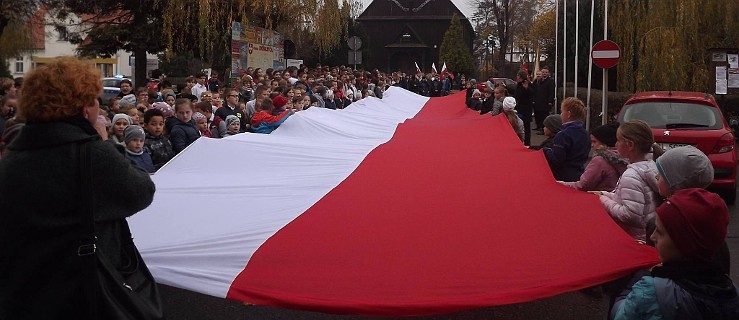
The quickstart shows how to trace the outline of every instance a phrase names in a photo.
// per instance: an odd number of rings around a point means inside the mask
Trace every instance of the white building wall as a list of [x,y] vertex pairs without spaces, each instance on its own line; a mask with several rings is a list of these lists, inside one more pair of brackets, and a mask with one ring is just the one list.
[[[55,30],[53,26],[47,25],[45,28],[45,45],[43,50],[36,50],[23,54],[21,57],[13,58],[7,60],[10,72],[15,77],[22,77],[27,73],[51,59],[64,56],[75,56],[77,46],[67,41],[60,38],[59,33]],[[110,58],[105,58],[89,59],[90,63],[95,65],[101,72],[104,77],[118,75],[133,76],[133,64],[132,53],[120,49],[118,53]],[[158,68],[158,57],[154,54],[147,54],[147,71]]]

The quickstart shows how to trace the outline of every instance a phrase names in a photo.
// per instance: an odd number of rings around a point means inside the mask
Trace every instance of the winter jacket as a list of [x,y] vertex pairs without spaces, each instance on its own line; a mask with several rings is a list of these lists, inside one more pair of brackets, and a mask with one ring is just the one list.
[[494,116],[499,114],[502,113],[503,109],[501,108],[503,107],[502,100],[500,100],[492,98],[494,102],[493,101],[493,105],[491,113]]
[[233,108],[227,105],[217,109],[215,113],[215,116],[221,119],[226,119],[228,115],[234,115],[238,117],[240,121],[240,129],[239,127],[240,132],[246,132],[246,125],[248,122],[248,116],[237,107]]
[[537,79],[532,83],[535,91],[534,98],[534,110],[550,110],[555,102],[555,91],[554,80],[550,77],[545,78],[541,78]]
[[196,126],[191,122],[184,122],[180,120],[175,118],[174,123],[172,130],[170,134],[170,138],[173,148],[173,149],[176,154],[180,152],[200,137],[200,133]]
[[656,177],[658,172],[654,161],[648,160],[628,164],[626,171],[622,175],[617,184],[616,189],[612,192],[605,192],[600,196],[600,200],[605,209],[618,224],[629,234],[635,239],[645,241],[646,239],[646,233],[645,229],[647,221],[655,216],[656,208],[660,202]]
[[738,289],[727,275],[708,276],[701,280],[679,277],[669,278],[650,275],[642,277],[633,285],[616,298],[610,313],[609,319],[625,320],[634,319],[717,319],[739,319],[739,297],[737,293]]
[[544,153],[556,180],[570,182],[579,180],[585,168],[585,164],[588,159],[590,151],[590,135],[584,128],[582,123],[577,121],[571,121],[564,124],[562,130],[555,135],[551,148],[544,148]]
[[480,113],[481,115],[484,114],[491,112],[493,110],[493,106],[495,99],[491,97],[492,98],[484,99],[483,97],[482,103],[480,109]]
[[127,149],[126,152],[126,157],[132,160],[136,164],[138,168],[148,173],[153,173],[156,171],[151,158],[149,154],[144,150],[139,153],[134,153]]
[[256,113],[252,119],[251,126],[252,132],[257,133],[262,133],[269,134],[280,126],[287,118],[293,114],[293,110],[287,110],[279,115],[275,116],[265,111],[260,111]]
[[468,107],[469,108],[473,110],[478,111],[480,110],[482,105],[482,101],[480,99],[476,98],[469,98],[466,103]]
[[[86,119],[80,117],[76,121],[28,124],[10,144],[0,163],[0,209],[0,251],[2,255],[0,262],[0,319],[54,319],[59,318],[84,319],[85,303],[81,300],[87,279],[93,275],[85,271],[76,252],[82,240],[80,219],[84,202],[93,197],[93,207],[97,252],[102,255],[116,268],[122,267],[120,233],[115,232],[126,218],[147,207],[153,200],[155,187],[148,174],[137,168],[130,160],[125,158],[123,148],[101,140],[94,129]],[[92,177],[92,188],[81,194],[79,180],[79,144],[88,142]]]
[[550,137],[545,140],[538,146],[530,146],[529,148],[533,150],[541,150],[547,148],[551,148],[553,144],[554,138],[555,137]]
[[175,153],[172,146],[170,140],[163,135],[155,136],[151,135],[147,133],[144,144],[144,149],[150,156],[155,169],[156,170],[160,169],[161,167],[174,157]]
[[620,158],[615,148],[604,150],[600,150],[596,151],[593,157],[588,164],[584,172],[581,176],[579,181],[575,182],[564,182],[564,184],[575,189],[585,191],[613,191],[619,179],[625,170],[628,164],[628,160]]

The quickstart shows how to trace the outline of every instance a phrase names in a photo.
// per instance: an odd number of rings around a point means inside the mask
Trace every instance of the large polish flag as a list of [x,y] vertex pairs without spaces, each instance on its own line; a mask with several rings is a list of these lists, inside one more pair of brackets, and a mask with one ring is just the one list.
[[295,114],[270,135],[244,134],[225,139],[199,139],[152,177],[158,187],[152,206],[129,219],[136,244],[158,282],[206,294],[256,304],[330,313],[405,316],[441,313],[534,300],[603,283],[659,262],[655,249],[637,243],[613,222],[594,196],[562,186],[555,181],[542,153],[524,148],[504,117],[481,116],[465,107],[463,93],[441,98],[426,98],[392,86],[381,99],[366,98],[342,110],[312,108]]

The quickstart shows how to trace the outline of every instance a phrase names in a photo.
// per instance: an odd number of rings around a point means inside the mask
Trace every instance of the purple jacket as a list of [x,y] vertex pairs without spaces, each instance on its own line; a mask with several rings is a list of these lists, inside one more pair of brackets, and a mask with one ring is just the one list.
[[615,148],[604,150],[597,150],[580,177],[580,180],[575,182],[564,182],[563,184],[578,190],[587,191],[613,191],[615,188],[620,177],[626,169],[628,161],[619,157]]

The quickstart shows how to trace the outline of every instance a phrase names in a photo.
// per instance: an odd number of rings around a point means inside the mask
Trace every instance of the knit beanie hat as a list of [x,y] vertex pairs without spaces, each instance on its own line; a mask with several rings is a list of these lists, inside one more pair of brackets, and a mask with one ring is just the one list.
[[165,102],[157,102],[152,105],[152,109],[156,109],[161,111],[164,117],[165,119],[174,115],[174,111],[172,107],[168,104]]
[[273,104],[275,108],[275,109],[279,109],[283,107],[288,103],[287,98],[281,95],[280,95],[273,97]]
[[131,117],[126,114],[122,113],[117,113],[119,114],[115,114],[111,122],[114,124],[120,119],[125,119],[130,127],[132,123]]
[[206,119],[205,115],[200,112],[195,112],[192,117],[193,120],[196,121],[202,119]]
[[474,89],[472,92],[472,96],[477,95],[475,94],[480,95],[481,95],[481,93],[478,89]]
[[557,114],[553,114],[546,117],[543,123],[545,127],[549,129],[552,133],[556,134],[562,130],[562,122],[561,115]]
[[713,181],[714,175],[714,169],[708,157],[700,150],[692,146],[685,146],[674,148],[667,151],[655,161],[658,170],[660,174],[665,180],[671,191],[689,188],[705,188]]
[[240,121],[238,117],[234,115],[228,115],[226,119],[226,123],[227,127],[231,126],[234,122],[238,122],[240,125]]
[[144,129],[137,125],[130,125],[125,129],[124,134],[124,140],[126,144],[132,140],[138,138],[144,139],[145,135]]
[[515,109],[516,103],[516,99],[513,97],[505,97],[503,101],[503,110],[506,111],[511,111]]
[[133,94],[130,94],[126,95],[119,100],[119,106],[122,108],[130,106],[135,106],[136,104],[136,96]]
[[701,188],[691,188],[676,191],[670,198],[656,209],[656,214],[678,250],[690,260],[709,261],[714,253],[718,250],[725,240],[729,219],[728,208],[722,199],[717,195]]
[[617,123],[609,123],[592,129],[591,134],[599,141],[609,147],[615,147],[616,141],[617,140],[616,135],[619,124]]

